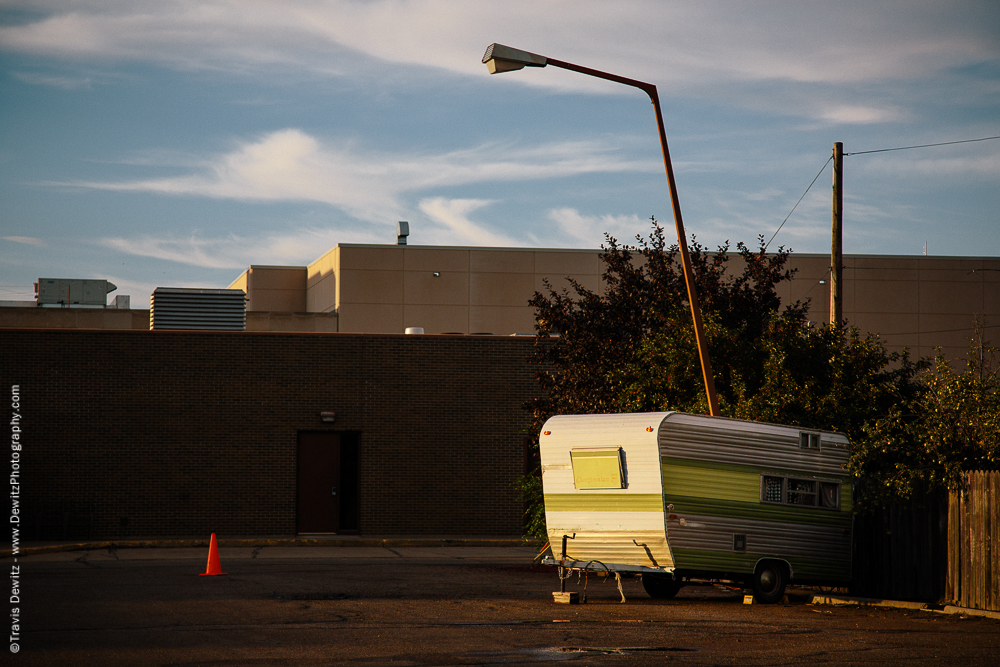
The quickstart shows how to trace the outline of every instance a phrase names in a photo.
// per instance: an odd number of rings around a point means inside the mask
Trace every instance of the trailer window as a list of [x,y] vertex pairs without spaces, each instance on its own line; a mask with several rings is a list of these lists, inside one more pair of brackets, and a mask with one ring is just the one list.
[[765,502],[780,503],[784,503],[783,478],[777,477],[763,477],[763,496],[762,500]]
[[773,475],[762,475],[761,488],[761,502],[765,503],[789,505],[805,507],[817,507],[829,509],[839,509],[840,505],[839,483]]
[[820,506],[827,508],[838,509],[840,502],[840,485],[836,483],[820,482]]
[[619,489],[624,488],[624,477],[622,473],[621,448],[608,449],[572,450],[570,453],[574,476],[574,484],[576,489]]
[[794,479],[787,479],[788,486],[787,499],[788,504],[796,505],[815,506],[816,502],[815,482],[813,481]]
[[807,449],[820,449],[820,434],[816,433],[800,432],[800,448]]

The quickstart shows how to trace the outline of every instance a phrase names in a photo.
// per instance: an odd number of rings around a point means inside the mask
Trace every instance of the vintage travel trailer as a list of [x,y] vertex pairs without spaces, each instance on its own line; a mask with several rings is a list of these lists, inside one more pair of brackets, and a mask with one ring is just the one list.
[[539,440],[546,521],[554,561],[567,569],[640,573],[645,590],[654,597],[672,598],[686,581],[694,579],[727,580],[750,585],[758,602],[780,601],[788,582],[845,585],[851,580],[852,538],[852,481],[845,469],[850,442],[842,434],[677,412],[554,416],[545,423]]

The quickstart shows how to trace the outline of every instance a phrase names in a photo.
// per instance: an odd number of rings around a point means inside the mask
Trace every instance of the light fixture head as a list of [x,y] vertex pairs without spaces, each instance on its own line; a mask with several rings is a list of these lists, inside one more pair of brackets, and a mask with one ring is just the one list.
[[495,43],[489,46],[481,61],[488,66],[490,74],[520,70],[526,66],[535,67],[546,67],[547,59],[543,56],[505,46]]

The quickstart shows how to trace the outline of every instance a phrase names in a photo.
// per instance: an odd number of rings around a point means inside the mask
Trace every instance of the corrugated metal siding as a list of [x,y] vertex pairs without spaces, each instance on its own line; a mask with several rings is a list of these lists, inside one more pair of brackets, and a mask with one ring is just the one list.
[[[749,573],[760,558],[774,558],[788,561],[792,567],[794,577],[798,579],[831,577],[842,580],[850,580],[851,554],[851,535],[849,527],[823,526],[700,515],[684,515],[687,527],[681,527],[677,521],[668,521],[669,541],[675,552],[676,568],[703,570],[716,568],[720,555],[730,566],[739,567],[735,571]],[[746,552],[733,552],[733,534],[746,534]]]
[[665,464],[662,467],[663,487],[667,496],[679,496],[702,497],[708,495],[717,499],[747,502],[760,502],[760,472],[739,472],[687,466],[677,466]]
[[[662,509],[662,487],[659,454],[656,435],[663,413],[642,414],[555,416],[545,423],[540,441],[540,452],[548,534],[554,553],[558,555],[563,535],[577,534],[576,539],[568,540],[566,553],[577,560],[671,568],[673,560],[666,539]],[[625,488],[605,490],[579,490],[575,488],[570,453],[572,449],[622,447]]]
[[704,497],[676,496],[668,493],[664,495],[664,503],[675,506],[672,512],[680,516],[693,514],[754,520],[775,521],[781,523],[788,523],[835,527],[842,529],[851,526],[852,516],[849,512],[776,504],[752,503],[737,502]]
[[[851,568],[851,530],[852,526],[850,484],[844,466],[849,455],[849,440],[839,433],[820,432],[820,449],[801,449],[799,435],[805,429],[677,413],[664,417],[659,433],[660,452],[663,458],[664,499],[688,525],[683,528],[676,519],[667,523],[668,535],[678,569],[751,573],[758,559],[770,558],[788,561],[796,579],[850,580]],[[841,481],[841,508],[837,511],[760,503],[760,477],[768,472]],[[734,534],[746,534],[746,552],[733,552]]]
[[[609,565],[614,564],[622,564],[656,568],[671,569],[675,566],[662,529],[647,531],[632,529],[624,532],[597,530],[576,531],[576,538],[567,540],[567,555],[569,559],[586,562],[595,561]],[[562,534],[573,535],[573,530],[553,531],[550,527],[550,537],[554,556],[558,559],[560,555]]]
[[659,494],[607,494],[597,495],[589,491],[579,491],[575,493],[559,494],[545,494],[544,498],[546,512],[657,512],[662,518],[663,504],[663,497]]
[[821,432],[821,445],[819,450],[799,448],[799,428],[679,413],[667,413],[658,432],[661,456],[719,463],[807,472],[811,475],[845,476],[843,465],[847,462],[849,441],[841,433]]
[[156,288],[151,297],[150,320],[150,329],[159,330],[222,330],[241,331],[246,329],[246,296],[242,290],[184,289],[181,288]]

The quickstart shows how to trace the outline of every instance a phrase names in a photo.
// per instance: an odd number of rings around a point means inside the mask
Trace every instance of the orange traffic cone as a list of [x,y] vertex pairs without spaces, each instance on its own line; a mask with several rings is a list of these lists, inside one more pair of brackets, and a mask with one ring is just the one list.
[[219,558],[216,537],[215,533],[212,533],[210,543],[206,572],[199,575],[200,576],[226,575],[227,573],[221,571],[220,561]]

